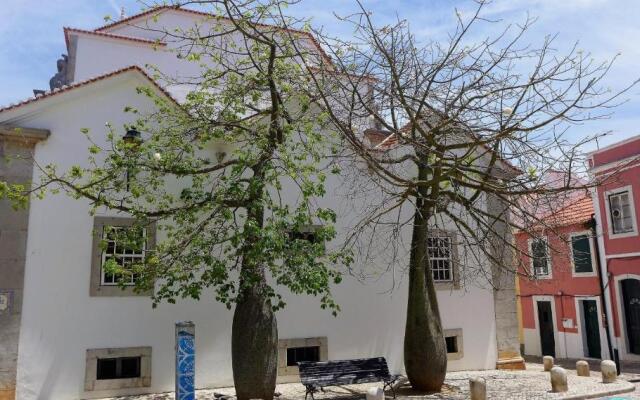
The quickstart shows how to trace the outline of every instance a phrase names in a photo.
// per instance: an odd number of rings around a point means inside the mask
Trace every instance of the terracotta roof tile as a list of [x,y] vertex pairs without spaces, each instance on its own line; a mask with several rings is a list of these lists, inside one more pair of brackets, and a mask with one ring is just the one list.
[[136,71],[142,74],[146,78],[159,90],[176,104],[179,104],[166,89],[161,86],[153,79],[141,68],[137,66],[130,66],[106,74],[95,77],[79,82],[68,85],[48,91],[43,94],[37,95],[16,103],[0,108],[0,113],[3,112],[21,107],[62,93],[71,91],[78,88],[121,74],[131,71]]
[[[230,21],[230,18],[210,13],[179,7],[181,6],[171,6],[167,5],[165,6],[153,7],[148,10],[142,12],[128,17],[102,26],[95,29],[94,32],[99,33],[103,32],[105,30],[113,28],[120,25],[127,24],[139,18],[150,15],[158,11],[158,13],[169,10],[174,10],[190,14],[226,20]],[[273,25],[258,23],[257,26],[282,29],[289,32],[303,35],[309,38],[318,49],[320,52],[323,58],[331,63],[331,59],[314,36],[310,32],[289,28],[281,28]]]
[[563,226],[586,222],[590,220],[594,210],[592,199],[588,194],[571,202],[559,210],[548,216],[543,218],[543,221],[552,226]]
[[65,40],[67,48],[69,47],[69,33],[79,33],[92,35],[115,39],[119,40],[123,40],[149,45],[166,46],[166,43],[157,41],[134,37],[101,32],[92,31],[79,29],[75,28],[65,27],[62,29],[64,30]]

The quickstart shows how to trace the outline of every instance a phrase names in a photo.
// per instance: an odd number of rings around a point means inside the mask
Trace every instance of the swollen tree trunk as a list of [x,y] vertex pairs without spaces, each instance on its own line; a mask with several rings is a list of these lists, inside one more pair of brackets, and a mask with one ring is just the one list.
[[263,275],[262,282],[244,290],[237,303],[234,314],[232,329],[232,361],[234,384],[238,400],[260,399],[272,400],[274,395],[277,373],[277,344],[278,340],[276,316],[271,307],[270,301],[264,294],[265,281]]
[[[250,257],[246,255],[242,259],[239,297],[236,302],[232,326],[232,367],[237,400],[257,399],[272,400],[274,395],[277,373],[277,349],[278,339],[276,318],[268,295],[266,278],[264,270]],[[244,226],[249,230],[254,226],[262,227],[264,222],[264,208],[259,200],[247,208],[247,219]],[[249,196],[254,199],[260,199],[264,186],[260,184],[250,185],[253,191]],[[254,176],[259,183],[263,179],[262,166],[254,167]],[[246,250],[250,249],[255,239],[252,234],[247,238]]]
[[[428,226],[428,221],[431,210],[431,206],[424,201],[425,188],[421,187],[416,203],[410,260],[408,306],[404,342],[404,360],[407,376],[414,389],[425,391],[440,391],[445,379],[447,364],[447,351],[439,311],[435,287],[431,270],[428,264],[427,246]],[[425,181],[428,177],[425,168],[419,168],[419,179]]]

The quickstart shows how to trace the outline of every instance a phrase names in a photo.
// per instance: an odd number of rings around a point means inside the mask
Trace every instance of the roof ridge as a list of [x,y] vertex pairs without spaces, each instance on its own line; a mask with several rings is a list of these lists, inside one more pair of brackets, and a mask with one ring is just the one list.
[[65,37],[65,41],[68,49],[69,43],[68,32],[75,32],[92,35],[100,36],[115,39],[132,41],[151,45],[166,46],[168,43],[159,41],[132,36],[122,35],[105,32],[100,32],[82,29],[69,27],[63,27]]
[[132,65],[111,72],[67,85],[47,91],[42,94],[38,94],[16,103],[10,103],[8,106],[0,107],[0,113],[18,108],[38,101],[47,98],[66,92],[118,75],[131,71],[136,71],[140,73],[173,102],[179,106],[179,103],[173,96],[145,71],[140,67],[136,65]]
[[[179,5],[161,5],[163,6],[152,7],[146,10],[120,20],[112,22],[94,29],[93,32],[98,33],[107,33],[102,31],[112,28],[119,25],[127,23],[138,18],[152,14],[155,12],[162,12],[168,10],[173,10],[193,14],[231,21],[231,18],[207,12],[184,8]],[[257,26],[267,27],[280,29],[288,32],[301,34],[307,36],[319,50],[324,58],[329,61],[331,60],[330,56],[324,50],[316,38],[312,33],[302,30],[291,28],[280,27],[276,25],[261,23],[256,23]]]

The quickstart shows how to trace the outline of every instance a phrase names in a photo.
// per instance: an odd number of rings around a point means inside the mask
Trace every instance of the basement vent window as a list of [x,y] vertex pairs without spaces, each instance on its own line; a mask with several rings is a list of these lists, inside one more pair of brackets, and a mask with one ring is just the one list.
[[126,348],[112,348],[90,349],[86,350],[85,391],[94,391],[111,390],[118,395],[131,393],[125,389],[151,387],[151,347],[128,347]]
[[462,329],[445,329],[444,334],[446,343],[447,355],[448,360],[458,360],[463,358],[463,336]]
[[281,339],[278,342],[278,375],[282,377],[290,377],[297,378],[299,373],[297,363],[304,361],[311,361],[315,362],[328,360],[328,352],[327,337],[310,337],[308,338]]
[[450,336],[445,338],[446,342],[447,354],[453,353],[457,353],[458,351],[457,338],[456,336]]
[[120,379],[131,378],[139,378],[141,374],[141,356],[136,357],[127,357],[111,358],[97,359],[97,374],[96,379],[99,380]]
[[310,346],[308,347],[301,347],[287,348],[287,366],[297,366],[297,362],[310,361],[315,362],[320,361],[320,346]]

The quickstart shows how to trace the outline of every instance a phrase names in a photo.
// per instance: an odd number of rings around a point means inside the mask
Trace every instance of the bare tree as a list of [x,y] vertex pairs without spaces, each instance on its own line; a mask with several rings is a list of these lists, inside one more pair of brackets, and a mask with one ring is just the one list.
[[[460,261],[461,276],[494,288],[517,273],[534,274],[529,269],[521,270],[513,256],[516,250],[511,233],[513,229],[529,230],[533,235],[553,206],[567,205],[564,199],[577,191],[599,183],[573,178],[586,176],[584,146],[605,133],[599,133],[576,140],[569,135],[569,127],[609,117],[623,94],[638,82],[614,93],[605,87],[605,78],[614,60],[597,62],[575,45],[565,55],[554,48],[556,37],[547,35],[537,47],[524,41],[535,19],[530,17],[518,25],[507,25],[494,36],[482,39],[473,36],[473,29],[479,25],[502,26],[481,16],[488,1],[478,0],[473,13],[465,19],[456,11],[457,25],[446,41],[417,41],[406,21],[377,27],[372,14],[358,0],[359,12],[338,19],[356,33],[353,39],[334,38],[322,31],[315,32],[334,61],[312,75],[326,109],[358,163],[367,168],[352,168],[381,192],[382,200],[368,209],[349,240],[364,246],[360,256],[366,257],[378,249],[367,247],[363,235],[389,235],[390,255],[402,255],[399,225],[410,225],[413,233],[409,249],[409,295],[405,336],[405,368],[414,389],[440,390],[448,364],[434,281],[439,278],[429,262],[442,248],[433,234],[439,228],[453,224],[458,232],[457,239],[468,250]],[[561,178],[552,184],[544,179],[552,171]],[[357,122],[369,117],[369,128]],[[407,207],[411,209],[410,218],[402,218]]]

